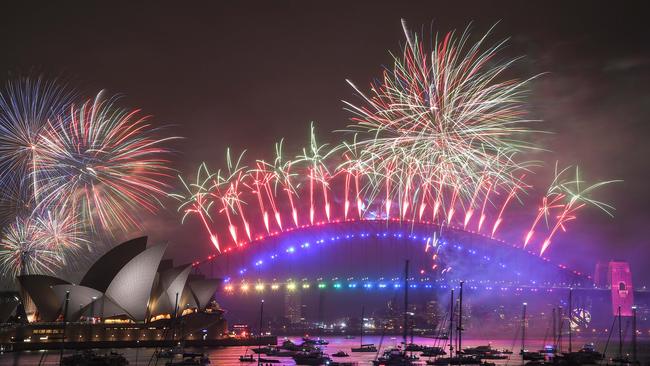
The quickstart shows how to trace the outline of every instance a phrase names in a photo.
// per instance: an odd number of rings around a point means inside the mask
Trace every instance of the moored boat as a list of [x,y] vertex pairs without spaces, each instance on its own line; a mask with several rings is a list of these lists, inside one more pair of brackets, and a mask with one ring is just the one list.
[[350,357],[348,356],[350,355],[345,352],[341,350],[331,355],[334,357]]
[[426,347],[422,350],[421,355],[423,357],[435,357],[439,356],[446,355],[446,351],[440,347],[436,347],[434,346],[432,347]]
[[319,351],[313,351],[311,352],[300,352],[293,356],[294,362],[295,360],[296,365],[323,365],[328,364],[332,361],[328,356]]
[[63,357],[61,365],[68,366],[125,366],[129,363],[123,355],[113,352],[107,354],[101,355],[98,354],[93,351],[87,350],[87,351],[76,353],[72,355]]

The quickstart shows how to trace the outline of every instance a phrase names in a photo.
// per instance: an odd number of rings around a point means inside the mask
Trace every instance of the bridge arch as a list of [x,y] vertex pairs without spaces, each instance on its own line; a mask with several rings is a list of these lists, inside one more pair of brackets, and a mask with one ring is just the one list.
[[504,241],[449,225],[441,226],[434,223],[391,220],[349,220],[347,221],[316,224],[285,231],[257,239],[246,245],[227,249],[222,255],[211,255],[206,260],[195,262],[195,266],[213,265],[229,284],[223,288],[234,289],[242,286],[252,288],[261,283],[266,287],[287,285],[293,281],[295,286],[338,285],[347,288],[363,288],[399,285],[404,260],[409,259],[412,264],[411,280],[425,288],[452,286],[462,279],[471,286],[487,288],[536,288],[543,289],[577,287],[588,288],[594,286],[591,277]]

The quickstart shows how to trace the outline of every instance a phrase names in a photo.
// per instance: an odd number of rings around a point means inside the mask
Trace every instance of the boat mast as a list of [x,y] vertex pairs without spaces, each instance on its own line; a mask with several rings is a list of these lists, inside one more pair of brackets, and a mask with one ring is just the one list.
[[557,349],[558,353],[561,353],[562,349],[562,341],[563,321],[563,310],[562,306],[559,306],[558,309],[558,337],[558,345]]
[[365,308],[366,307],[362,306],[361,313],[361,326],[360,343],[360,347],[363,347],[363,340],[364,328],[365,324],[364,322],[365,310],[364,312]]
[[619,359],[622,359],[623,355],[622,350],[623,347],[622,342],[622,320],[621,311],[621,307],[619,304],[618,309],[619,337],[619,349],[618,351]]
[[258,345],[258,353],[257,351],[258,359],[258,365],[260,365],[261,364],[260,359],[261,351],[262,335],[263,321],[263,317],[264,301],[262,298],[261,302],[260,311],[260,324],[259,328]]
[[408,328],[408,287],[409,265],[409,260],[406,260],[405,265],[404,292],[404,313],[403,336],[403,342],[405,348],[407,344]]
[[175,342],[176,332],[176,321],[177,317],[178,305],[179,294],[177,291],[175,297],[174,313],[173,318],[171,323],[172,341],[172,347]]
[[522,355],[525,351],[525,347],[526,327],[526,316],[527,304],[528,303],[524,302],[522,308],[522,334],[521,343]]
[[59,364],[62,365],[64,351],[66,338],[66,333],[67,317],[69,302],[70,292],[71,291],[67,290],[65,296],[64,309],[63,316],[62,339],[59,358]]
[[462,317],[463,295],[463,287],[464,281],[460,281],[459,305],[458,326],[457,331],[458,329],[458,342],[457,353],[460,358],[460,353],[462,349]]
[[632,360],[633,364],[637,364],[637,311],[637,306],[632,306],[633,316],[633,328],[632,349]]
[[556,325],[556,309],[557,308],[553,307],[552,312],[552,333],[553,345],[552,343],[553,349],[553,353],[555,353],[557,349],[557,344]]
[[454,290],[452,287],[451,292],[451,294],[449,316],[449,335],[448,333],[449,341],[450,357],[454,356],[453,355],[453,331],[454,299]]
[[572,321],[573,313],[572,315],[573,310],[572,305],[572,288],[570,288],[569,291],[569,296],[568,307],[569,305],[568,314],[568,327],[569,345],[568,352],[571,353],[572,351]]

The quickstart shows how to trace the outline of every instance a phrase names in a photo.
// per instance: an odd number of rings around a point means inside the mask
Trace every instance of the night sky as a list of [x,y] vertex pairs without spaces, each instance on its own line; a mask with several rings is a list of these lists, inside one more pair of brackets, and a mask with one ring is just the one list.
[[[364,89],[390,62],[389,50],[398,51],[403,41],[400,18],[406,18],[411,29],[424,32],[462,29],[472,22],[475,35],[484,33],[497,21],[493,41],[511,37],[505,56],[526,55],[514,70],[521,78],[546,73],[531,84],[530,109],[533,117],[546,121],[539,127],[555,133],[538,137],[554,153],[541,157],[551,162],[558,158],[563,164],[579,163],[591,180],[620,179],[625,181],[607,189],[600,198],[618,207],[613,219],[592,211],[584,214],[554,241],[551,255],[590,271],[596,260],[623,259],[631,262],[637,281],[646,284],[650,278],[647,256],[650,216],[648,121],[650,114],[650,33],[641,1],[622,4],[591,2],[487,2],[439,1],[407,2],[267,2],[227,1],[213,2],[47,2],[4,5],[0,23],[0,80],[15,74],[61,75],[89,96],[101,89],[123,94],[122,105],[143,108],[159,124],[171,125],[169,133],[187,138],[175,145],[174,167],[182,171],[193,170],[202,160],[219,167],[227,145],[238,151],[248,148],[250,157],[270,157],[273,142],[283,137],[296,150],[306,141],[309,121],[315,121],[322,139],[337,141],[329,131],[346,127],[350,117],[340,100],[358,101],[344,79],[352,80]],[[147,229],[154,241],[169,240],[177,246],[171,251],[182,261],[204,256],[212,250],[210,243],[197,237],[194,225],[181,226],[172,203],[170,210],[148,220]]]

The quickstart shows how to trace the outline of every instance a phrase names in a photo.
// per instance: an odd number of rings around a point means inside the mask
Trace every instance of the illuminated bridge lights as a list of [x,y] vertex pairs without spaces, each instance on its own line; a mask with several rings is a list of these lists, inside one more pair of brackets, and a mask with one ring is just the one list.
[[[400,232],[394,232],[390,233],[386,232],[376,233],[376,236],[382,238],[386,237],[390,235],[397,238],[401,238],[405,236],[411,240],[415,240],[419,237],[416,235],[406,235]],[[355,237],[355,234],[347,234],[343,235],[333,236],[329,237],[330,241],[337,241],[342,239],[350,239]],[[285,251],[287,254],[292,254],[297,252],[296,246],[291,245]],[[304,242],[298,246],[301,249],[305,249],[309,248],[310,244],[309,242]],[[259,260],[253,263],[255,267],[259,267],[264,264],[263,260]],[[467,253],[473,255],[477,254],[477,251],[473,249],[466,249]],[[421,241],[427,242],[431,241],[432,237],[423,236]],[[326,243],[326,239],[322,238],[316,241],[316,243]],[[279,254],[273,254],[269,257],[274,260],[278,258]],[[459,250],[463,250],[462,245],[454,245],[453,247]],[[359,237],[368,237],[369,233],[360,233]],[[483,256],[484,261],[491,261],[490,256]],[[247,271],[243,269],[238,272],[242,275]],[[440,245],[446,245],[447,241],[441,241]],[[426,274],[425,270],[421,270],[420,273],[422,275]],[[506,265],[500,264],[502,268],[506,268]],[[434,255],[434,260],[436,259],[437,255]]]
[[[325,245],[331,242],[339,242],[343,240],[347,242],[353,242],[352,239],[365,238],[377,237],[380,239],[391,237],[412,241],[416,245],[432,247],[431,241],[438,243],[441,253],[445,245],[449,245],[449,247],[468,255],[478,255],[477,259],[486,263],[492,262],[501,269],[509,268],[506,264],[498,261],[494,261],[492,256],[486,255],[468,245],[466,248],[462,245],[455,243],[449,244],[446,240],[425,235],[416,235],[406,232],[402,232],[403,228],[396,231],[392,230],[368,233],[364,231],[360,232],[356,231],[335,235],[327,234],[317,240],[314,238],[308,241],[302,240],[291,243],[292,238],[288,236],[287,241],[293,245],[286,246],[277,253],[268,254],[264,257],[267,261],[258,258],[250,263],[256,272],[263,268],[267,268],[283,258],[289,258],[289,255],[309,255],[307,251],[313,243],[321,244]],[[361,283],[357,282],[355,286],[350,287],[348,283],[343,284],[339,283],[339,286],[331,286],[339,289],[344,286],[351,289],[360,288],[366,289],[375,288],[386,288],[386,284],[376,283],[373,284],[362,278]],[[425,288],[429,285],[433,288],[441,288],[439,284],[430,282],[430,274],[423,270],[419,269],[419,278],[410,280],[420,281],[421,287]],[[568,275],[583,277],[588,279],[592,276],[587,276],[578,271],[568,269],[566,265],[562,264],[556,264],[557,268],[566,271]],[[241,268],[238,272],[242,280],[247,273],[249,268]],[[540,287],[563,287],[562,283],[554,282]],[[318,289],[324,289],[328,286],[323,282],[317,280],[314,284],[318,283]],[[545,262],[549,262],[548,258],[541,258],[531,252],[533,256]],[[235,288],[223,286],[226,292],[232,292]],[[523,273],[513,271],[513,275],[521,277]],[[211,255],[207,258],[212,261],[219,256]],[[524,281],[514,281],[520,283],[526,286],[530,286]],[[579,283],[573,282],[573,286],[577,285],[581,287]],[[285,286],[278,284],[277,289]],[[393,283],[388,286],[396,288]],[[487,250],[492,250],[493,247],[487,247]],[[271,284],[267,284],[267,286],[273,288]],[[585,282],[589,285],[589,280]],[[497,242],[503,242],[498,239]],[[427,276],[425,281],[424,276]]]
[[[298,283],[291,281],[284,283],[272,282],[274,283],[257,282],[253,285],[246,281],[236,286],[229,283],[225,285],[223,289],[226,294],[233,294],[238,290],[242,293],[248,293],[252,287],[258,292],[262,292],[269,288],[275,291],[284,288],[289,291],[297,291],[298,289],[307,290],[311,289],[311,282],[305,281]],[[489,281],[477,281],[473,284],[471,280],[467,281],[467,289],[479,291],[513,291],[517,293],[530,292],[536,293],[541,291],[552,292],[556,289],[568,289],[568,286],[555,288],[547,288],[536,286],[526,286],[515,284],[497,286],[489,284]],[[346,289],[353,290],[359,289],[364,290],[384,290],[388,288],[399,290],[403,287],[402,283],[397,280],[387,282],[378,282],[368,281],[361,284],[357,282],[342,282],[336,280],[330,284],[332,288],[338,290]],[[452,288],[457,288],[458,284],[450,286],[438,280],[438,281],[422,283],[417,284],[413,283],[409,284],[409,288],[416,289],[436,290]],[[327,282],[317,282],[315,286],[320,290],[326,290],[328,286]]]

